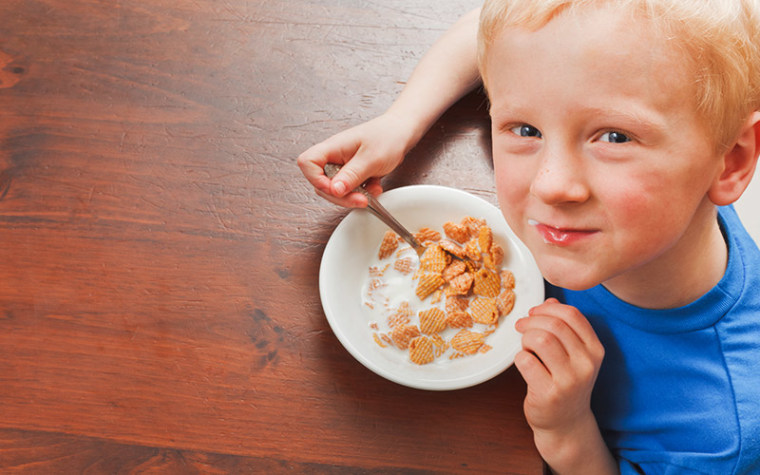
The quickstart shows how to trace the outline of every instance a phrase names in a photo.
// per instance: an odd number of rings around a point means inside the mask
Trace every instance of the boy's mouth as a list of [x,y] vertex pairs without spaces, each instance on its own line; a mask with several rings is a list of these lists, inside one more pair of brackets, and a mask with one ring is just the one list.
[[586,229],[557,227],[539,222],[533,219],[529,219],[528,224],[534,227],[543,239],[545,243],[557,246],[568,246],[597,232],[597,230],[591,229]]

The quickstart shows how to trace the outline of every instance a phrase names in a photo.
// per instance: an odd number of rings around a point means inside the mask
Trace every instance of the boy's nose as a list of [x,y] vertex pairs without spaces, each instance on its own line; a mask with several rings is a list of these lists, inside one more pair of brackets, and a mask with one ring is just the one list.
[[591,194],[585,178],[584,164],[580,160],[568,153],[562,153],[562,155],[549,154],[541,161],[532,181],[530,189],[531,193],[546,203],[550,204],[573,203],[585,202]]

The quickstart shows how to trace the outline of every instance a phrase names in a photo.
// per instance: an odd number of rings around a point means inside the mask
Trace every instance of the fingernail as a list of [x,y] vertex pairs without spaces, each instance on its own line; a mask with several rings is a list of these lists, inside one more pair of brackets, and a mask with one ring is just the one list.
[[333,186],[333,189],[337,194],[342,196],[345,193],[346,189],[346,185],[342,182],[338,181],[340,182],[336,182]]

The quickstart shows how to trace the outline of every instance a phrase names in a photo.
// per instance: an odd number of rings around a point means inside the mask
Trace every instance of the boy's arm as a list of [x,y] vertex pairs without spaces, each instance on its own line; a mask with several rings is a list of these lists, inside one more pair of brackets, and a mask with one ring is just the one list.
[[604,354],[604,350],[591,326],[583,315],[573,307],[561,304],[555,299],[549,299],[531,310],[528,317],[518,320],[515,328],[521,332],[523,349],[515,358],[515,365],[527,383],[528,388],[524,406],[526,418],[534,433],[534,440],[537,448],[554,473],[563,474],[586,473],[603,474],[619,474],[617,464],[606,446],[590,407],[591,394]]
[[[368,188],[374,195],[380,192],[379,178],[393,170],[435,122],[449,107],[480,83],[477,65],[477,31],[480,8],[466,14],[439,39],[422,58],[399,96],[385,113],[374,119],[339,133],[303,152],[298,158],[298,164],[306,178],[310,181],[320,195],[331,201],[345,206],[360,207],[366,206],[366,199],[362,194],[349,192],[369,179]],[[322,169],[326,163],[346,164],[332,180],[325,176]]]
[[467,13],[439,38],[421,60],[415,69],[398,98],[386,112],[399,117],[406,117],[414,126],[410,131],[415,144],[448,108],[467,93],[481,83],[477,63],[477,36],[480,8]]

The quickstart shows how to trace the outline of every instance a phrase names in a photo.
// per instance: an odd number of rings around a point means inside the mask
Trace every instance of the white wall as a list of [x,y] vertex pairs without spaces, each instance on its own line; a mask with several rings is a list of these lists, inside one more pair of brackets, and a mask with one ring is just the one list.
[[760,247],[760,167],[756,172],[754,177],[748,188],[735,205],[735,207],[746,228],[755,241]]

